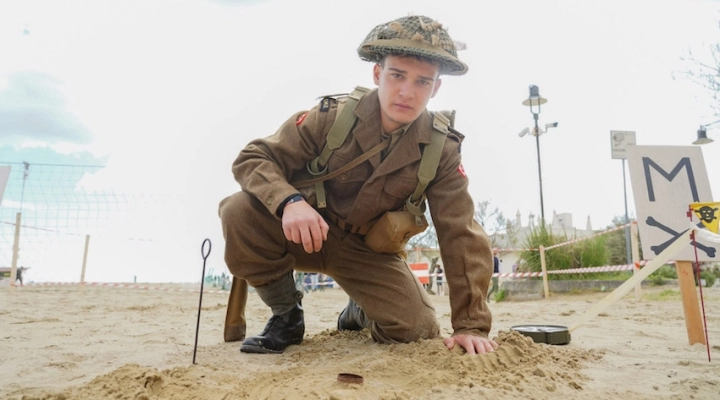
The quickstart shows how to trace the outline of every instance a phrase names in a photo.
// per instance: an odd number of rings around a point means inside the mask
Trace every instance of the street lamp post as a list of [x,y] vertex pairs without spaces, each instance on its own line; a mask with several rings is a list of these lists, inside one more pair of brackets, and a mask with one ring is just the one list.
[[[539,93],[539,88],[535,85],[531,85],[529,88],[529,95],[528,99],[524,100],[522,104],[529,107],[534,119],[534,127],[532,133],[536,140],[537,161],[538,167],[539,187],[541,216],[541,225],[545,223],[544,211],[543,192],[540,151],[539,136],[545,131],[540,131],[538,124],[539,115],[541,110],[541,105],[546,103],[547,99],[541,97]],[[557,127],[557,122],[552,124],[547,124],[545,129],[552,127]],[[528,129],[527,128],[520,133],[521,137],[528,133]]]

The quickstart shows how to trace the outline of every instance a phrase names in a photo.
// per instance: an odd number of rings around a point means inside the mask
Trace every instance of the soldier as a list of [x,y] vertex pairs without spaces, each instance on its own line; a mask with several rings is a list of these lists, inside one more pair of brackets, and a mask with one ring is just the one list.
[[[449,286],[453,334],[443,340],[448,350],[458,345],[471,355],[493,351],[498,345],[487,337],[491,328],[491,314],[485,300],[492,271],[492,256],[488,236],[474,220],[474,202],[468,192],[468,181],[461,163],[460,146],[463,136],[425,108],[442,84],[440,75],[463,75],[469,68],[458,59],[455,44],[441,24],[425,16],[407,16],[375,27],[357,49],[360,58],[373,63],[373,79],[378,88],[347,97],[329,96],[309,111],[300,111],[288,119],[273,136],[252,141],[240,152],[231,169],[242,190],[224,199],[218,207],[226,243],[225,260],[233,275],[248,282],[273,313],[261,334],[244,339],[240,351],[251,353],[280,353],[291,344],[301,344],[305,330],[302,297],[293,280],[293,270],[322,273],[334,279],[351,298],[338,317],[338,330],[367,330],[378,343],[402,343],[441,337],[435,311],[427,294],[407,264],[403,248],[388,250],[376,244],[391,241],[373,233],[390,211],[422,208],[426,197],[441,248],[446,280]],[[443,132],[432,171],[433,179],[423,188],[418,182],[427,149],[432,147],[438,131]],[[348,136],[333,148],[328,140],[332,126],[347,113],[354,119],[347,125]],[[315,190],[301,192],[296,181],[306,179],[309,169],[324,179],[309,186]],[[416,190],[423,194],[417,202]],[[422,222],[414,210],[416,223]]]

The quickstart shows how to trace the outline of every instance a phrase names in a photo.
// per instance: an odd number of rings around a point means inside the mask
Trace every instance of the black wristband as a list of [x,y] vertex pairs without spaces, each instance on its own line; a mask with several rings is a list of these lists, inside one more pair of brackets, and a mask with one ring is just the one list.
[[278,209],[277,213],[279,217],[282,217],[284,209],[287,205],[296,202],[301,201],[305,201],[305,199],[303,195],[299,193],[297,193],[290,196],[284,200],[278,208]]

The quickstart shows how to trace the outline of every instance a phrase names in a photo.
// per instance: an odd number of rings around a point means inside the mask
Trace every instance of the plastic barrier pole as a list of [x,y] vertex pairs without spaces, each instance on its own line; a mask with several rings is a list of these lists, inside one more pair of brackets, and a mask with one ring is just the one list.
[[[632,260],[634,264],[633,275],[639,271],[639,267],[638,264],[640,260],[639,254],[639,250],[638,229],[636,223],[632,223],[630,228],[631,232],[631,240]],[[641,301],[641,282],[638,282],[635,288],[635,296],[637,302]]]
[[19,256],[19,246],[20,232],[21,218],[21,214],[19,211],[16,215],[16,219],[14,239],[12,261],[10,279],[10,290],[14,290],[17,277],[17,264]]
[[539,247],[541,262],[541,268],[543,275],[543,277],[544,295],[546,299],[549,298],[549,292],[548,275],[546,266],[545,255],[545,250],[544,246],[540,245]]
[[85,282],[85,277],[87,261],[87,258],[89,246],[90,235],[88,234],[85,239],[85,243],[83,260],[81,274],[80,280],[80,284],[83,285]]

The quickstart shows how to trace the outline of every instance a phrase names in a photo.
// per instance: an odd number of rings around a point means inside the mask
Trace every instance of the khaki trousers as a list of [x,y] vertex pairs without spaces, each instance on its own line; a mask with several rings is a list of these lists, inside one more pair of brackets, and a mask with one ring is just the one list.
[[225,261],[230,271],[235,277],[245,280],[252,286],[260,286],[278,279],[293,270],[322,273],[333,278],[365,313],[370,322],[369,329],[374,340],[380,343],[409,342],[438,337],[440,333],[434,309],[427,294],[403,257],[393,254],[381,254],[373,252],[364,244],[362,236],[345,232],[331,222],[327,240],[319,253],[307,254],[300,245],[287,241],[282,230],[281,222],[268,212],[267,208],[253,196],[244,192],[238,192],[226,198],[220,203],[219,212],[226,244],[225,251]]

